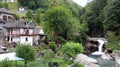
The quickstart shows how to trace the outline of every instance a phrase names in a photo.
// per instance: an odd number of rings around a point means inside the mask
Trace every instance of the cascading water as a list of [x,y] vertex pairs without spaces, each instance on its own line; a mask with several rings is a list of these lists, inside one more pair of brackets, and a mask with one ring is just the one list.
[[99,44],[98,49],[98,51],[94,52],[89,55],[88,56],[97,60],[99,65],[101,66],[99,67],[120,67],[120,65],[117,64],[114,59],[110,60],[111,59],[104,59],[100,57],[106,54],[104,53],[102,47],[106,44],[104,43],[108,42],[100,39],[97,40]]
[[97,40],[99,44],[98,49],[98,51],[92,53],[92,55],[102,55],[103,53],[103,48],[102,50],[103,45],[108,41],[104,41],[99,39]]

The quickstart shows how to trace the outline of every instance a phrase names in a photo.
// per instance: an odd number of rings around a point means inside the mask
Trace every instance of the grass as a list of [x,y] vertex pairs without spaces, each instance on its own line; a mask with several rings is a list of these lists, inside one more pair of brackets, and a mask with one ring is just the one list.
[[[39,58],[37,58],[37,60],[33,62],[28,63],[28,67],[48,67],[49,65],[48,64],[49,62],[54,62],[58,62],[59,67],[67,67],[67,64],[65,64],[63,59],[59,58],[53,58],[52,57],[52,61],[51,60],[51,59]],[[17,61],[17,66],[15,67],[23,67],[24,65],[24,61]],[[16,64],[14,61],[14,66]]]
[[9,8],[11,12],[16,13],[17,13],[18,7],[18,3],[16,2],[14,3],[7,3],[9,7],[7,8]]

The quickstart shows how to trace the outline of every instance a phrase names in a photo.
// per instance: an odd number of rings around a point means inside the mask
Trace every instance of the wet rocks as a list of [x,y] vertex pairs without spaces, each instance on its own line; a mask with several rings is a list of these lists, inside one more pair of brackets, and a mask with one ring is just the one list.
[[89,57],[86,55],[82,54],[78,54],[75,60],[74,59],[74,63],[75,63],[79,62],[84,64],[85,67],[99,67],[97,60],[94,59]]

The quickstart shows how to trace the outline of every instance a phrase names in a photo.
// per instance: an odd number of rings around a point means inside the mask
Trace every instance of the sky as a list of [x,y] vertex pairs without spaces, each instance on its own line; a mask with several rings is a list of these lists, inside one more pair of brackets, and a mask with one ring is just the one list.
[[87,4],[87,0],[72,0],[75,2],[79,5],[83,7]]

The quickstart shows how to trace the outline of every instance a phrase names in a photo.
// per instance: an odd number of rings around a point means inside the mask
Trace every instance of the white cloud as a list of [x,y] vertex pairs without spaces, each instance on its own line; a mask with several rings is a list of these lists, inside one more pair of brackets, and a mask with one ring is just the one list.
[[87,4],[87,0],[73,0],[74,2],[83,7]]

